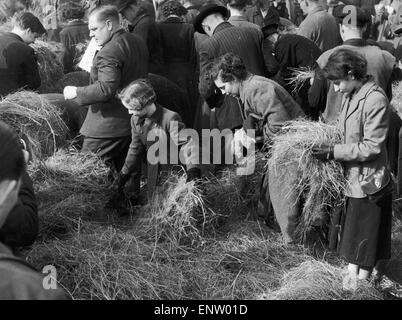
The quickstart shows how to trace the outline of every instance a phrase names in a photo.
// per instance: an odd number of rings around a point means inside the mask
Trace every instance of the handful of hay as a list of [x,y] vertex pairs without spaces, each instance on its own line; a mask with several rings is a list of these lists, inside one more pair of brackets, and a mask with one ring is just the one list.
[[269,170],[276,170],[279,176],[288,175],[289,165],[297,170],[294,188],[298,195],[298,199],[304,201],[302,212],[296,234],[300,237],[304,237],[310,229],[315,221],[322,221],[327,211],[343,203],[344,197],[344,191],[348,182],[344,177],[342,165],[338,162],[334,161],[323,162],[314,158],[311,153],[314,145],[318,145],[325,143],[335,144],[342,142],[342,134],[335,126],[326,124],[322,122],[316,122],[305,120],[295,120],[288,123],[278,135],[273,138],[273,143],[270,152],[270,158],[268,162]]
[[68,131],[68,128],[61,117],[61,113],[56,107],[52,105],[45,99],[38,94],[28,91],[21,91],[9,95],[0,101],[0,119],[12,127],[20,137],[28,140],[31,151],[33,157],[40,159],[53,154],[59,146],[65,144]]
[[301,88],[305,85],[306,81],[310,81],[310,79],[314,78],[315,72],[315,71],[308,67],[302,67],[300,68],[288,68],[290,69],[292,73],[292,77],[288,78],[289,84],[292,88],[292,95],[297,95]]
[[35,50],[37,55],[39,67],[39,71],[41,80],[41,85],[39,89],[40,93],[62,93],[63,88],[62,85],[61,80],[64,75],[64,69],[62,61],[62,57],[63,49],[61,44],[53,42],[47,42],[38,40],[30,46]]

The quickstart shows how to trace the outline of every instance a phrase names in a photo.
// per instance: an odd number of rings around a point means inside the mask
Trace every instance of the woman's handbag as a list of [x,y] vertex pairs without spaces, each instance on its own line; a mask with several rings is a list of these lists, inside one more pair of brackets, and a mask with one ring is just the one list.
[[360,183],[362,191],[369,196],[377,196],[381,194],[386,194],[392,190],[392,181],[390,173],[388,169],[383,167],[361,181]]

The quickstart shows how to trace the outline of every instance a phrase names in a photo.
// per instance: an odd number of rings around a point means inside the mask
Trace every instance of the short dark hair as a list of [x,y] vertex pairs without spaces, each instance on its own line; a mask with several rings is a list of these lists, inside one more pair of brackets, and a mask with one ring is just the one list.
[[17,135],[14,130],[9,127],[8,125],[1,121],[0,122],[0,182],[7,179],[14,180],[18,180],[22,175],[24,171],[26,166],[21,144]]
[[235,80],[235,78],[242,80],[246,79],[247,75],[247,71],[244,63],[241,57],[233,53],[228,53],[218,58],[215,62],[210,68],[209,74],[213,80],[216,80],[218,77],[220,75],[223,82],[229,82]]
[[226,0],[226,3],[231,7],[238,10],[241,10],[245,8],[247,4],[247,0]]
[[14,15],[13,20],[13,25],[19,27],[24,30],[28,29],[32,32],[41,35],[46,33],[46,30],[40,21],[36,16],[29,12],[19,12]]
[[327,63],[322,71],[324,77],[330,80],[340,80],[347,79],[348,75],[354,76],[357,80],[364,81],[368,78],[367,73],[367,61],[364,56],[359,53],[346,49],[339,49],[332,53],[329,58]]
[[92,10],[89,14],[90,16],[95,15],[97,16],[98,21],[102,21],[111,20],[117,22],[119,22],[119,11],[118,11],[116,6],[112,5],[106,5],[98,7],[97,7]]

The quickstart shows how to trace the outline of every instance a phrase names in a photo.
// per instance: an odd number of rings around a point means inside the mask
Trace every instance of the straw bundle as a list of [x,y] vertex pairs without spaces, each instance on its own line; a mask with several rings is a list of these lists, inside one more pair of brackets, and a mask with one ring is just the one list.
[[35,50],[37,56],[41,81],[41,85],[39,89],[39,93],[62,93],[63,89],[61,82],[61,80],[64,75],[64,69],[62,61],[62,56],[63,50],[61,44],[53,42],[47,42],[38,40],[30,46]]
[[57,148],[65,144],[68,130],[67,126],[61,118],[61,112],[38,94],[28,91],[21,91],[9,95],[0,101],[0,119],[15,129],[19,136],[27,139],[32,150],[32,155],[36,158],[41,159],[54,153]]
[[343,202],[345,189],[347,184],[341,164],[335,161],[331,161],[323,162],[312,157],[311,152],[314,145],[319,145],[323,143],[328,143],[335,144],[340,142],[342,138],[341,133],[335,126],[325,124],[321,122],[314,122],[306,120],[297,120],[288,122],[283,128],[280,134],[273,138],[272,145],[270,152],[270,158],[268,162],[269,170],[274,170],[280,177],[289,176],[288,168],[293,168],[297,170],[294,188],[298,195],[299,200],[304,201],[303,209],[301,215],[297,232],[298,237],[303,238],[310,229],[314,222],[323,221],[326,213]]
[[309,67],[302,67],[298,68],[289,68],[290,72],[291,70],[292,77],[284,80],[290,81],[289,82],[289,84],[292,88],[292,95],[297,95],[298,93],[305,84],[307,80],[308,81],[313,78],[314,78],[315,72]]

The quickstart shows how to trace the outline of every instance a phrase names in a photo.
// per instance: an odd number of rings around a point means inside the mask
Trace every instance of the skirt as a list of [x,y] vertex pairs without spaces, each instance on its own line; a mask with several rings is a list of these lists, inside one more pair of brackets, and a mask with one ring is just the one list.
[[346,198],[345,209],[341,214],[340,225],[340,239],[338,248],[338,252],[341,257],[349,263],[355,264],[363,268],[370,269],[374,267],[378,260],[389,259],[391,255],[391,238],[392,216],[392,194],[388,193],[379,199],[359,198]]

